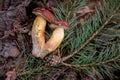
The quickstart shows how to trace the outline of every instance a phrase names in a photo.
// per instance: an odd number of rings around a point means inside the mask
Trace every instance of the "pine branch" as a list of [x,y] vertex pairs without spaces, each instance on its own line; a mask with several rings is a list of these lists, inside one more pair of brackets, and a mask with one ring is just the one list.
[[17,73],[17,76],[28,75],[29,74],[33,74],[35,72],[40,71],[46,68],[41,67],[39,68],[37,68],[29,71],[21,72]]
[[28,70],[24,72],[17,72],[17,76],[19,77],[20,76],[28,75],[32,74],[36,72],[37,73],[38,71],[40,75],[40,73],[48,72],[52,70],[53,70],[57,69],[55,68],[61,66],[59,65],[55,66],[48,66],[50,67],[46,66],[43,66],[35,68],[31,70]]
[[[118,11],[120,7],[119,4],[120,4],[119,2],[118,7],[116,3],[114,3],[114,0],[111,0],[110,4],[105,2],[107,1],[105,0],[104,1],[104,5],[105,9],[102,7],[100,7],[100,11],[98,10],[97,9],[97,14],[95,20],[93,19],[92,25],[91,27],[91,23],[84,23],[90,27],[84,26],[81,27],[86,27],[81,30],[75,32],[80,34],[76,36],[78,37],[72,38],[77,40],[71,40],[71,44],[72,45],[68,46],[74,48],[72,53],[66,57],[63,57],[60,62],[62,64],[66,66],[68,66],[81,71],[85,72],[85,73],[93,78],[100,75],[107,75],[108,77],[112,77],[111,69],[118,68],[116,69],[120,69],[119,62],[120,61],[118,61],[120,57],[117,57],[120,55],[116,53],[118,52],[119,54],[120,50],[119,49],[120,47],[114,47],[114,45],[113,46],[114,51],[110,51],[113,49],[111,48],[109,48],[110,45],[114,44],[114,42],[110,41],[112,42],[107,41],[105,42],[101,40],[104,43],[100,45],[92,42],[94,42],[95,37],[100,36],[105,36],[103,32],[105,30],[109,32],[110,30],[106,30],[106,28],[104,27],[108,27],[106,25],[110,22],[115,15],[117,11]],[[119,38],[119,34],[117,31],[115,34],[112,32],[110,36],[108,33],[109,38],[115,39],[115,36]],[[63,62],[69,59],[72,58],[73,58],[71,63],[70,64]],[[83,46],[78,47],[73,47],[77,45],[78,46],[78,44]],[[110,5],[112,2],[114,6],[110,6]],[[103,17],[101,20],[101,12]],[[98,50],[97,52],[96,48],[99,49],[100,49],[100,51]],[[83,42],[78,43],[78,41],[82,41]],[[103,26],[99,27],[101,23],[102,25]],[[86,36],[86,35],[89,35],[92,34],[91,36]],[[85,28],[89,28],[90,29],[85,29]],[[83,35],[85,34],[86,34],[84,37]],[[79,39],[84,38],[81,40]],[[113,31],[114,31],[114,29],[112,30]],[[107,4],[107,8],[106,6]],[[104,24],[103,22],[104,20]],[[109,46],[107,47],[105,46]],[[84,31],[86,32],[83,32]]]
[[72,57],[81,50],[89,43],[90,43],[90,41],[94,39],[95,36],[99,34],[99,33],[105,26],[106,25],[108,24],[110,20],[114,17],[115,13],[119,10],[120,6],[120,4],[112,14],[105,22],[95,33],[93,33],[91,37],[83,44],[75,51],[69,55],[65,57],[62,58],[60,62],[62,63],[63,62],[67,60]]
[[93,63],[81,65],[82,66],[84,67],[89,66],[96,66],[97,64],[97,66],[109,63],[114,61],[120,58],[120,52],[119,55],[116,56],[108,60],[97,63]]
[[64,62],[60,62],[64,65],[70,67],[84,67],[93,66],[97,66],[109,63],[114,61],[120,58],[120,52],[119,55],[116,56],[108,60],[96,63],[85,64],[81,65],[77,64],[69,64]]

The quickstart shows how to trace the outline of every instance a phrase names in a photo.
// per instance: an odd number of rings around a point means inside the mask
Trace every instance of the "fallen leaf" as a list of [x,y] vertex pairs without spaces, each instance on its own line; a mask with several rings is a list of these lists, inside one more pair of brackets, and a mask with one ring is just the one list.
[[77,73],[74,72],[76,71],[69,70],[71,71],[67,71],[65,74],[63,79],[60,80],[78,80],[77,77]]
[[11,57],[17,57],[19,54],[20,53],[18,49],[15,45],[14,43],[1,43],[0,45],[2,49],[0,51],[0,55],[6,58]]
[[87,6],[83,7],[85,8],[82,8],[75,13],[79,14],[80,16],[84,16],[85,14],[93,12],[93,10]]
[[103,0],[87,0],[87,6],[91,9],[95,9],[95,8],[100,6],[100,5]]
[[11,30],[7,31],[4,31],[4,37],[3,35],[0,39],[2,39],[0,40],[8,38],[10,35],[13,36],[15,36],[15,33]]
[[10,0],[0,0],[3,1],[3,8],[1,9],[6,10],[9,8],[10,4]]
[[96,7],[99,7],[102,1],[103,0],[87,0],[87,2],[86,6],[85,6],[81,8],[76,12],[72,15],[75,16],[78,14],[80,15],[78,16],[84,16],[90,13],[93,13]]
[[14,68],[12,71],[8,71],[6,74],[6,79],[4,80],[16,80],[17,76],[16,74],[16,70]]
[[14,28],[14,32],[19,33],[26,33],[31,30],[26,27],[24,27],[19,23],[21,22],[16,22],[14,23],[13,24]]
[[42,7],[47,9],[48,10],[52,12],[54,12],[54,8],[57,7],[57,1],[55,0],[41,0],[42,4],[41,2]]

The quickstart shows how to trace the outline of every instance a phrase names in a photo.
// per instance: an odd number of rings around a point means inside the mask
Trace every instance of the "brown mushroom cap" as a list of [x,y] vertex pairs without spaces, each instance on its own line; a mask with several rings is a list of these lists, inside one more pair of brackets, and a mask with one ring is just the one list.
[[64,21],[55,21],[54,23],[49,26],[54,29],[55,28],[59,27],[63,27],[65,29],[69,29],[69,25],[68,22]]
[[54,22],[54,18],[53,14],[49,11],[43,8],[35,8],[32,13],[38,16],[41,16],[49,22],[52,23]]

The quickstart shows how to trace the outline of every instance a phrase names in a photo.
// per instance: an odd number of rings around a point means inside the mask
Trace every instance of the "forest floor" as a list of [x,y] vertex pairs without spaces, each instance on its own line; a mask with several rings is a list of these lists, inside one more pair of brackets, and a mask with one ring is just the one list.
[[[45,69],[49,71],[49,67],[51,67],[49,64],[48,60],[45,61],[37,59],[31,55],[32,47],[31,31],[35,16],[36,15],[32,14],[32,10],[37,7],[41,7],[45,8],[53,13],[54,13],[54,7],[56,7],[56,0],[40,0],[42,1],[34,0],[0,0],[0,80],[17,80],[15,79],[22,80],[64,80],[93,80],[92,78],[85,74],[74,70],[66,66],[60,66],[55,66],[56,69],[53,68],[53,70],[49,72],[39,73],[41,74],[34,73],[34,70],[37,71],[35,68],[38,66],[44,65],[44,62],[48,64],[40,68],[45,67],[47,68]],[[83,19],[87,17],[88,19],[94,10],[94,6],[99,7],[99,2],[102,0],[88,0],[88,5],[86,5],[90,8],[85,8],[85,7],[76,12],[73,16],[81,15],[82,19],[81,18],[81,22],[84,23],[84,20]],[[120,80],[120,72],[118,71],[119,72],[115,72],[114,80]],[[69,1],[63,0],[59,0],[65,5],[69,4]],[[29,70],[31,69],[27,66],[26,68],[26,65],[28,65],[33,68],[34,66],[34,68],[31,73]],[[28,72],[23,73],[24,69],[28,69]],[[81,73],[84,77],[85,78],[81,78]],[[120,21],[118,21],[119,23],[119,29],[120,27]],[[40,62],[43,63],[43,64],[38,65]],[[47,58],[48,59],[48,57],[50,57],[49,55]],[[51,77],[51,78],[48,77],[52,76]],[[33,63],[31,62],[34,61]],[[59,69],[57,68],[58,67],[59,67]]]

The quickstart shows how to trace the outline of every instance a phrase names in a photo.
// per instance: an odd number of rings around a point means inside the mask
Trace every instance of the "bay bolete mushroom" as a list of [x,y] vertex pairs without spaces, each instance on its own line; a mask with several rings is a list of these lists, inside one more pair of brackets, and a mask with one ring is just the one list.
[[[65,22],[59,22],[59,23],[55,21],[54,22],[54,18],[52,14],[52,13],[45,9],[41,8],[37,8],[33,10],[33,13],[37,16],[34,22],[32,29],[32,38],[33,48],[32,52],[33,56],[42,58],[42,59],[47,55],[53,51],[57,48],[58,48],[62,41],[64,37],[64,28],[61,26],[65,26],[67,25],[63,23]],[[51,26],[56,26],[56,27],[51,36],[49,40],[45,43],[45,33],[44,35],[46,26],[46,21],[47,21],[49,22],[54,24]]]
[[46,43],[45,48],[50,52],[54,51],[61,43],[63,41],[64,37],[64,29],[68,29],[69,27],[69,26],[68,22],[62,21],[56,21],[50,25],[50,28],[55,29],[51,37]]
[[44,36],[46,25],[46,21],[50,22],[54,22],[54,18],[52,14],[52,13],[47,10],[43,8],[36,8],[33,10],[33,14],[35,14],[37,16],[35,20],[34,21],[31,33],[33,46],[32,55],[36,57],[40,57],[43,58],[44,53],[48,53],[46,52],[48,51],[44,50],[45,40],[45,36]]

